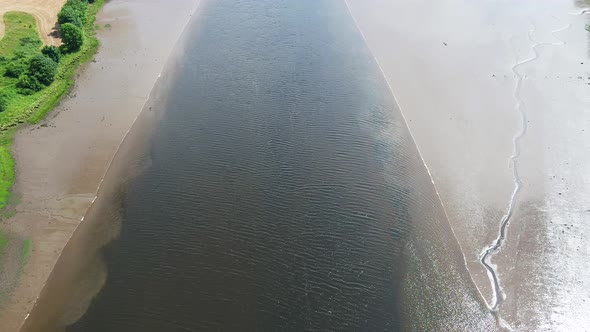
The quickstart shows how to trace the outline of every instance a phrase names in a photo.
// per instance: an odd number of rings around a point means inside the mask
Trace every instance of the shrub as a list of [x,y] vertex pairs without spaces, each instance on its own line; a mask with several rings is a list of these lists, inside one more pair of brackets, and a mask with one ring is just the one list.
[[28,56],[27,52],[26,52],[22,50],[18,50],[16,51],[15,51],[12,59],[15,60],[26,58]]
[[50,58],[44,55],[36,55],[30,60],[28,72],[29,77],[35,78],[38,82],[42,84],[47,86],[51,84],[54,80],[55,76],[57,72],[57,63]]
[[61,26],[61,24],[70,23],[80,28],[83,26],[83,20],[80,12],[77,11],[73,8],[68,6],[64,6],[60,12],[58,14],[58,22]]
[[17,87],[21,89],[20,90],[19,93],[27,95],[29,95],[42,89],[43,89],[43,85],[34,77],[32,77],[26,74],[24,74],[19,77],[19,82],[18,80]]
[[0,94],[0,112],[4,112],[7,108],[8,101],[6,96],[2,94]]
[[31,37],[22,37],[24,38],[20,38],[21,47],[22,46],[24,46],[28,44],[37,45],[41,45],[41,41],[35,38]]
[[83,34],[81,30],[76,26],[70,23],[66,23],[61,26],[61,34],[62,40],[66,46],[69,52],[74,52],[79,50],[83,43]]
[[59,62],[61,58],[61,52],[58,47],[52,45],[50,46],[44,46],[41,51],[42,54],[48,57],[54,61],[54,62],[59,63]]
[[25,72],[28,68],[28,64],[22,59],[14,60],[13,58],[13,61],[12,61],[5,66],[6,70],[4,75],[8,77],[17,78]]
[[58,14],[58,23],[61,25],[66,23],[70,23],[75,25],[80,28],[82,28],[84,23],[87,21],[86,11],[87,7],[87,2],[80,0],[68,0],[62,8]]
[[78,11],[83,12],[84,12],[87,10],[88,2],[84,0],[67,0],[65,5],[63,6],[65,7],[69,7],[73,8]]

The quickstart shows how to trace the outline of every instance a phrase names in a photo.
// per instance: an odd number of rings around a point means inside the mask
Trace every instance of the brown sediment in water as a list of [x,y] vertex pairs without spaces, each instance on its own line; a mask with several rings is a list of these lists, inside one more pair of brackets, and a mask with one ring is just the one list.
[[[42,124],[22,129],[15,137],[14,152],[17,163],[17,179],[13,190],[21,202],[16,208],[16,214],[4,222],[3,227],[15,241],[32,240],[32,250],[20,274],[18,269],[0,271],[0,280],[16,280],[9,297],[3,299],[0,314],[1,331],[18,331],[36,302],[56,263],[61,255],[75,255],[76,243],[71,244],[66,254],[63,250],[97,195],[97,191],[123,139],[140,113],[176,42],[198,4],[199,0],[182,0],[171,4],[153,0],[139,2],[117,0],[107,3],[97,18],[97,24],[111,26],[100,31],[101,48],[94,61],[81,68],[74,90]],[[83,293],[96,291],[100,280],[94,280]],[[4,261],[20,261],[19,252],[4,258]],[[64,266],[64,269],[76,270],[82,266]],[[47,309],[58,303],[49,303]],[[97,276],[102,275],[98,267]]]
[[75,230],[62,252],[36,302],[20,331],[35,331],[52,332],[63,331],[65,327],[77,321],[86,311],[91,301],[98,293],[106,281],[107,271],[100,249],[118,235],[121,221],[120,211],[129,181],[150,163],[149,155],[144,147],[149,137],[156,119],[156,112],[152,111],[149,100],[118,150],[101,184],[95,200],[84,216],[84,220]]

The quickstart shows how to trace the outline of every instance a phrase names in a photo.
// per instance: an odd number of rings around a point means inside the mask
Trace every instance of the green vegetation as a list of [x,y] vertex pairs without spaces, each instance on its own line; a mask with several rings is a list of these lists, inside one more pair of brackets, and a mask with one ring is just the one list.
[[61,52],[58,47],[51,45],[47,46],[45,46],[41,49],[41,53],[46,56],[53,60],[55,63],[59,63],[61,59]]
[[26,73],[20,75],[17,85],[20,89],[17,92],[24,94],[31,94],[42,89],[50,84],[54,81],[58,64],[50,58],[42,54],[39,54],[32,57],[29,61],[28,69]]
[[81,30],[75,25],[70,23],[66,23],[61,25],[61,32],[62,40],[65,46],[64,50],[68,52],[76,52],[80,49],[83,44],[83,34]]
[[[76,69],[79,65],[92,59],[98,47],[98,41],[95,36],[94,25],[95,16],[105,0],[88,1],[82,0],[68,0],[64,8],[68,7],[66,14],[60,15],[65,24],[73,25],[76,30],[69,28],[65,29],[70,39],[70,44],[59,49],[54,46],[43,46],[40,40],[35,19],[30,14],[19,12],[9,12],[4,15],[5,35],[0,41],[0,210],[9,203],[10,189],[14,180],[14,161],[11,155],[11,145],[16,127],[23,123],[34,124],[41,120],[50,110],[54,108],[62,96],[72,87]],[[81,29],[69,20],[75,18],[82,22]]]
[[[34,124],[41,120],[46,114],[56,106],[60,99],[72,86],[75,72],[79,65],[92,59],[98,47],[98,41],[95,36],[94,25],[95,16],[105,0],[90,1],[80,0],[68,0],[64,7],[70,7],[69,12],[61,18],[67,24],[73,17],[82,23],[79,27],[74,24],[75,30],[67,28],[65,29],[71,39],[69,44],[60,49],[54,46],[42,46],[34,17],[29,14],[20,12],[9,12],[4,15],[5,35],[0,41],[0,209],[4,209],[10,202],[10,189],[14,181],[15,175],[14,171],[15,163],[11,153],[11,144],[18,125],[24,123]],[[24,264],[30,254],[32,246],[31,240],[27,239],[23,244],[22,259]],[[0,256],[8,241],[8,236],[0,231]],[[2,217],[6,218],[13,213],[2,210]]]
[[22,248],[21,259],[22,267],[26,263],[30,254],[32,250],[32,243],[31,239],[26,239],[23,244]]
[[6,96],[4,95],[0,95],[0,112],[2,112],[6,110],[8,104],[8,100]]
[[71,24],[81,29],[87,21],[87,11],[88,3],[82,0],[68,0],[64,5],[61,10],[58,14],[58,23],[62,26],[67,23]]
[[6,245],[8,241],[8,239],[6,235],[2,233],[0,233],[0,256],[3,252],[4,248]]

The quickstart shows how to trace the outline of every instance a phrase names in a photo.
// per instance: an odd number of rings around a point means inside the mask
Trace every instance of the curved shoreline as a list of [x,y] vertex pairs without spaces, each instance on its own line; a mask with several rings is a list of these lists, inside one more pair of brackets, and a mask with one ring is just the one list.
[[[151,95],[167,62],[174,56],[173,50],[193,14],[198,8],[200,0],[185,0],[175,8],[168,9],[154,1],[137,5],[123,1],[108,2],[98,15],[97,22],[115,22],[113,28],[98,34],[103,44],[97,58],[98,64],[85,65],[79,72],[76,86],[70,95],[74,98],[66,98],[40,126],[21,129],[17,135],[14,148],[17,161],[17,176],[16,191],[23,196],[23,203],[17,206],[17,214],[10,219],[11,224],[17,224],[16,235],[33,237],[33,251],[14,292],[0,314],[0,324],[13,330],[21,330],[35,307],[56,265],[100,194],[103,183],[111,168],[113,162]],[[24,166],[31,155],[46,151],[39,143],[43,138],[53,140],[53,148],[59,149],[56,160],[47,167]],[[111,105],[94,105],[102,110],[102,114],[94,114],[94,120],[111,120],[111,135],[105,135],[105,127],[89,118],[87,109],[92,107],[101,92],[110,89],[116,102],[103,102]],[[81,175],[70,172],[60,172],[60,168],[72,163],[72,158],[76,164],[73,168],[78,170],[96,166],[96,162],[103,163],[102,170],[89,170]],[[159,33],[165,35],[147,43],[133,42],[153,36],[157,26],[169,26],[168,30]],[[45,184],[50,183],[47,189],[39,185],[33,185],[28,173],[46,173],[38,177]],[[75,135],[86,144],[75,144],[74,149],[60,148],[64,141],[72,140]],[[74,133],[61,129],[55,133],[33,134],[32,131],[55,131],[60,125],[77,127]],[[158,12],[159,16],[156,23],[144,18],[143,11]],[[40,200],[32,190],[36,187],[41,187],[45,197]],[[104,67],[99,68],[104,61],[111,65],[107,74],[99,73]],[[37,218],[49,219],[44,223],[45,229],[40,231]],[[59,153],[79,155],[65,160],[58,157]],[[147,58],[138,53],[142,50],[152,51]],[[42,242],[43,235],[60,238]],[[146,97],[134,97],[138,92],[145,93]],[[121,81],[113,82],[111,78],[118,75]],[[22,219],[27,219],[26,225],[17,225]],[[140,86],[146,81],[154,81],[147,86]],[[135,57],[125,57],[135,50]],[[137,62],[143,62],[147,66],[138,67]],[[95,191],[91,195],[87,189],[94,187]],[[111,87],[104,87],[105,82],[113,83]],[[57,232],[54,226],[56,219],[59,226]],[[127,114],[121,118],[120,110]],[[31,288],[40,289],[32,293]],[[97,115],[102,115],[102,119],[97,119]],[[90,126],[84,128],[83,122]],[[48,147],[50,156],[53,151]],[[115,57],[122,54],[122,59]],[[36,293],[33,300],[31,294]],[[28,302],[22,305],[23,300]]]

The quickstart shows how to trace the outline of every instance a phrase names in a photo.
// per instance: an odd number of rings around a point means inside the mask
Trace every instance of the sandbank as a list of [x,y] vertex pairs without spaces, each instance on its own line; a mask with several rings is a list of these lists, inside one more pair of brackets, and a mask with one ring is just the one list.
[[[584,1],[539,1],[532,3],[504,3],[442,0],[437,2],[345,0],[390,84],[407,123],[433,179],[459,244],[472,279],[490,310],[496,307],[498,324],[505,329],[579,331],[590,323],[590,242],[590,213],[588,202],[590,189],[589,128],[590,121],[588,32],[584,28],[589,19]],[[490,257],[490,263],[499,279],[500,289],[494,290],[488,272],[480,261],[482,252],[497,242],[502,220],[510,211],[506,237]]]

